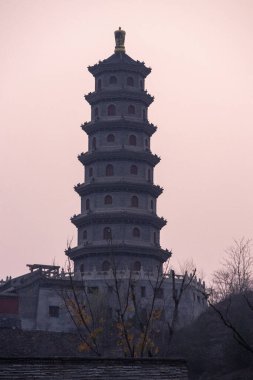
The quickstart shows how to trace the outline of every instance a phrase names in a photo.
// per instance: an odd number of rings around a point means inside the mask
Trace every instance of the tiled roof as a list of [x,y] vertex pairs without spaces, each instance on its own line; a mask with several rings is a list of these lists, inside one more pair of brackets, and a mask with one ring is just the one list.
[[135,63],[137,62],[125,53],[114,53],[114,54],[107,58],[102,61],[104,64],[117,63],[121,62],[128,63]]
[[176,359],[175,360],[167,359],[110,359],[105,358],[101,359],[91,358],[43,358],[39,359],[35,358],[0,358],[0,379],[9,379],[13,380],[18,379],[74,379],[111,380],[115,379],[130,380],[140,379],[145,380],[188,380],[188,373],[185,361]]

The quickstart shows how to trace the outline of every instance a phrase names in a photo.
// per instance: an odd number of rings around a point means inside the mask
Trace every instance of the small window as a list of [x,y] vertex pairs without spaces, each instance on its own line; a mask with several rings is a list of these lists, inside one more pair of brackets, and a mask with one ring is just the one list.
[[106,166],[106,176],[113,176],[114,174],[114,172],[113,165],[109,164]]
[[115,105],[112,104],[108,106],[107,112],[108,116],[115,116],[116,114],[116,109]]
[[92,150],[96,150],[96,138],[95,136],[92,140]]
[[127,80],[127,85],[130,86],[134,86],[134,81],[133,77],[128,77]]
[[115,142],[115,136],[113,134],[109,134],[107,137],[107,142],[109,142],[110,143]]
[[130,168],[130,173],[134,175],[137,175],[138,173],[138,167],[136,165],[132,165]]
[[136,146],[137,142],[136,137],[135,135],[130,135],[129,138],[129,145]]
[[60,310],[59,306],[49,306],[49,315],[50,317],[59,318],[59,310]]
[[80,271],[83,276],[84,273],[84,264],[81,264],[80,267]]
[[102,86],[102,84],[101,79],[98,79],[98,90],[100,90]]
[[90,210],[90,200],[88,199],[86,199],[85,206],[86,210]]
[[139,228],[135,227],[134,229],[133,227],[133,237],[139,238],[140,236],[140,232]]
[[102,264],[102,271],[109,271],[111,267],[111,265],[109,261],[104,261]]
[[98,108],[99,107],[96,107],[94,113],[96,118],[99,114],[98,109]]
[[141,297],[146,297],[146,288],[147,287],[143,286],[141,288]]
[[109,80],[109,83],[112,84],[117,84],[117,80],[116,76],[111,76]]
[[142,113],[143,115],[143,121],[147,120],[146,119],[146,112],[144,108]]
[[135,114],[135,107],[133,105],[129,105],[128,108],[128,114],[132,114],[131,115]]
[[150,202],[150,207],[153,211],[154,205],[154,203],[152,199]]
[[146,137],[145,141],[145,145],[148,149],[149,147],[149,141]]
[[157,237],[156,232],[154,232],[153,237],[153,243],[156,244],[157,244]]
[[105,227],[103,231],[103,236],[104,240],[112,240],[112,232],[110,227]]
[[138,207],[139,205],[139,201],[137,196],[132,196],[131,199],[131,206],[134,207]]
[[104,199],[104,204],[109,205],[113,204],[112,203],[112,196],[110,195],[106,195]]
[[89,177],[92,177],[93,175],[93,169],[91,166],[89,169]]
[[84,230],[83,233],[83,240],[87,240],[87,230]]
[[135,271],[140,271],[141,269],[141,263],[138,261],[137,260],[134,264],[133,269]]
[[143,91],[144,86],[143,88],[143,80],[140,80],[140,87]]

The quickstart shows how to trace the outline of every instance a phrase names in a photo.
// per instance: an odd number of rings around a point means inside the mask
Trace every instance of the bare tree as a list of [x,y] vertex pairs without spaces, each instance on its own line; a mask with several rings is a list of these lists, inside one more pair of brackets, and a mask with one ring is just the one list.
[[[123,356],[142,357],[166,354],[175,331],[179,327],[180,305],[184,294],[196,281],[196,268],[189,275],[186,270],[183,275],[176,275],[174,271],[169,269],[169,261],[165,264],[160,264],[150,272],[145,272],[144,270],[124,269],[118,263],[113,251],[112,240],[111,236],[107,243],[111,247],[110,268],[104,276],[104,284],[96,294],[91,295],[87,290],[92,288],[93,278],[86,278],[84,273],[78,281],[73,275],[70,262],[68,264],[70,287],[61,294],[69,314],[76,328],[82,342],[81,347],[84,351],[91,352],[99,357],[105,352],[101,344],[105,336],[110,336],[111,349],[121,350]],[[111,310],[101,316],[101,310]],[[104,294],[99,294],[102,287]],[[163,286],[166,280],[167,285]],[[111,292],[106,294],[106,290]],[[99,305],[104,307],[97,307]]]
[[126,356],[136,357],[153,356],[159,352],[159,348],[157,343],[154,338],[154,333],[158,323],[164,310],[164,305],[159,298],[159,294],[167,272],[164,272],[162,264],[157,266],[156,270],[149,276],[145,279],[145,290],[149,294],[148,298],[148,302],[145,302],[145,308],[141,303],[139,291],[143,283],[139,273],[129,269],[129,274],[124,280],[124,284],[122,287],[122,280],[118,270],[113,259],[113,265],[112,269],[113,279],[113,289],[116,296],[116,307],[118,312],[117,323],[118,335],[120,339],[119,344],[122,348]]
[[239,240],[234,240],[234,244],[226,250],[226,254],[222,261],[222,268],[214,272],[212,282],[212,286],[213,290],[212,295],[215,302],[219,301],[233,294],[237,294],[242,293],[248,290],[252,289],[253,279],[253,257],[251,252],[252,240],[243,238]]
[[171,271],[172,281],[172,291],[173,307],[173,311],[171,321],[168,321],[167,324],[169,332],[169,336],[168,343],[170,343],[174,335],[177,326],[179,315],[179,308],[181,300],[183,295],[186,291],[192,284],[194,280],[195,278],[196,280],[196,268],[194,268],[192,272],[189,276],[186,270],[182,276],[181,275],[181,280],[179,285],[177,288],[176,281],[176,276],[174,270]]
[[[226,300],[227,304],[224,311],[219,306],[219,305],[212,303],[209,299],[208,302],[209,306],[213,309],[223,323],[232,333],[235,340],[239,345],[252,354],[253,354],[253,346],[250,341],[247,337],[245,337],[233,320],[233,313],[230,311],[232,299],[230,298]],[[249,300],[247,296],[245,294],[245,299],[250,310],[253,311],[253,305]],[[252,316],[252,321],[253,319],[253,314]]]
[[90,292],[84,280],[78,281],[74,280],[73,272],[70,260],[68,260],[67,273],[69,282],[68,286],[62,286],[58,293],[63,301],[70,318],[75,326],[81,342],[79,348],[80,351],[91,352],[97,356],[101,356],[102,349],[101,346],[101,337],[105,330],[105,320],[106,306],[102,297],[98,295],[93,287],[94,292]]
[[[245,317],[244,313],[249,315],[249,320],[251,320],[251,314],[253,310],[252,298],[253,282],[253,257],[251,252],[252,240],[250,239],[242,238],[239,240],[234,240],[234,244],[225,251],[226,254],[222,260],[222,268],[214,272],[212,282],[212,288],[210,289],[210,293],[207,299],[208,304],[217,315],[225,326],[231,331],[236,342],[247,351],[253,354],[253,347],[251,343],[251,338],[244,333],[242,328],[243,320],[244,319],[240,318],[240,323],[236,322],[235,314],[236,306],[239,302],[243,310],[242,317]],[[253,313],[252,315],[252,322],[253,320]]]

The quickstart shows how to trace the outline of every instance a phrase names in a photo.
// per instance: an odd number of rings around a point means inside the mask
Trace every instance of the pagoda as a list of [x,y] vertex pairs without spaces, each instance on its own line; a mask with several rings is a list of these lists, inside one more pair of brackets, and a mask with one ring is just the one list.
[[[154,168],[160,161],[159,157],[151,152],[150,140],[157,127],[148,121],[148,109],[154,98],[145,91],[145,80],[152,70],[142,62],[134,60],[125,53],[125,32],[119,28],[115,33],[116,47],[113,55],[88,69],[95,79],[95,91],[84,96],[91,108],[91,120],[80,126],[88,136],[88,151],[78,157],[84,168],[84,181],[74,187],[81,199],[81,213],[70,218],[78,231],[77,246],[66,249],[66,254],[74,264],[74,276],[71,268],[59,270],[59,266],[34,263],[28,265],[30,272],[12,279],[8,277],[0,282],[0,326],[32,330],[66,332],[75,332],[81,327],[75,318],[82,315],[82,309],[100,316],[102,310],[102,319],[105,323],[104,334],[107,344],[112,337],[110,330],[115,322],[125,319],[134,329],[145,325],[147,320],[159,323],[159,328],[173,324],[178,328],[191,323],[207,306],[205,291],[205,284],[195,278],[195,273],[179,275],[172,270],[163,270],[163,264],[172,253],[160,247],[160,231],[167,221],[157,215],[157,200],[163,189],[153,182]],[[160,341],[167,336],[161,333]],[[154,312],[157,318],[152,318]]]
[[150,151],[150,138],[156,131],[156,127],[148,121],[148,108],[154,99],[145,89],[145,80],[152,70],[145,66],[144,62],[134,60],[125,53],[125,32],[119,28],[115,33],[116,46],[113,55],[93,66],[89,66],[88,70],[95,77],[95,90],[84,97],[91,107],[91,121],[84,123],[81,127],[88,136],[88,152],[80,154],[78,158],[84,168],[84,182],[74,187],[81,199],[81,212],[70,219],[77,228],[78,232],[77,246],[66,251],[67,256],[74,262],[74,272],[77,277],[91,271],[106,272],[112,267],[112,259],[119,269],[150,272],[155,268],[162,265],[170,256],[170,252],[161,248],[160,243],[160,230],[166,224],[166,220],[156,214],[157,199],[164,189],[153,183],[154,169],[161,159]]

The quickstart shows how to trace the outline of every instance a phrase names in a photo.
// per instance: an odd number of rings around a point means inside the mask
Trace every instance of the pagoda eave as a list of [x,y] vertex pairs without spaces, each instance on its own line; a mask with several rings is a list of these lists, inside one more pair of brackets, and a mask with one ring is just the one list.
[[119,131],[123,129],[133,131],[138,131],[146,133],[150,137],[157,131],[157,127],[150,123],[146,121],[140,122],[133,121],[124,117],[120,117],[114,120],[99,120],[99,118],[93,122],[87,122],[81,125],[82,130],[88,134],[89,136],[94,134],[100,131],[112,131],[119,130]]
[[124,149],[120,149],[109,151],[101,151],[97,150],[92,152],[82,153],[78,156],[79,161],[84,165],[90,164],[96,161],[115,160],[119,160],[140,161],[145,162],[149,164],[154,167],[160,162],[160,158],[156,155],[153,155],[149,150],[145,152],[141,152],[129,150],[122,148]]
[[99,102],[104,101],[127,100],[131,101],[140,102],[144,104],[148,107],[154,100],[155,99],[151,95],[144,91],[135,92],[131,91],[124,90],[106,91],[101,91],[103,90],[90,93],[84,96],[86,100],[91,106],[96,104]]
[[130,182],[122,180],[123,181],[107,182],[97,182],[93,181],[95,182],[79,184],[74,187],[75,191],[81,196],[88,195],[92,193],[107,192],[124,191],[129,192],[144,193],[148,193],[152,196],[156,198],[164,191],[160,186],[149,183],[140,183]]
[[71,222],[77,227],[93,224],[122,224],[120,223],[127,224],[136,224],[151,225],[159,230],[164,227],[168,222],[163,218],[158,217],[156,214],[149,214],[147,213],[143,214],[127,211],[116,211],[110,210],[110,212],[99,212],[95,213],[91,211],[86,214],[75,215],[71,218]]
[[166,249],[167,250],[163,249],[159,246],[155,247],[146,247],[142,246],[142,247],[134,245],[129,245],[124,243],[120,244],[112,244],[100,245],[84,244],[83,246],[79,246],[66,250],[65,253],[70,259],[75,259],[79,257],[83,257],[83,256],[87,257],[91,256],[91,257],[103,255],[107,254],[109,256],[116,254],[117,256],[124,255],[139,257],[147,256],[148,257],[152,257],[158,259],[162,262],[164,262],[170,257],[172,253]]
[[145,63],[137,62],[134,64],[122,63],[121,62],[120,67],[118,63],[109,63],[111,64],[101,62],[99,63],[88,67],[88,71],[95,77],[105,72],[112,72],[127,71],[141,74],[145,79],[150,73],[152,69],[147,67],[143,64]]

